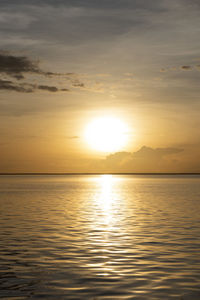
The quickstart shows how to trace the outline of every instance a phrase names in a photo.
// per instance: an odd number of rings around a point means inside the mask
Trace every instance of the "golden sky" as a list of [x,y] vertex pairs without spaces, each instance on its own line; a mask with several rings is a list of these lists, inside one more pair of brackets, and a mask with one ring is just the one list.
[[[14,1],[0,1],[0,172],[200,172],[200,120],[199,115],[200,103],[199,99],[200,89],[199,81],[200,77],[200,6],[197,0],[157,0],[153,1],[133,0],[76,0]],[[107,151],[93,147],[92,143],[97,145],[101,134],[98,130],[93,132],[95,140],[88,143],[85,134],[86,127],[100,118],[113,118],[124,124],[126,141],[117,148],[107,147]],[[116,140],[120,141],[120,127],[113,125],[116,129],[111,135],[116,135]],[[108,125],[103,125],[106,135]]]

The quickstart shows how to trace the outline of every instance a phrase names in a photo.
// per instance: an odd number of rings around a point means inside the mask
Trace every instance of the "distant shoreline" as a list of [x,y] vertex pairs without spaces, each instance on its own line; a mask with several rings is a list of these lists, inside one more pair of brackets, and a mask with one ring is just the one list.
[[95,173],[37,173],[33,172],[35,173],[0,173],[0,176],[5,175],[28,176],[38,175],[45,176],[43,175],[50,176],[61,175],[65,176],[70,175],[156,175],[177,175],[200,175],[200,173],[103,173],[99,172]]

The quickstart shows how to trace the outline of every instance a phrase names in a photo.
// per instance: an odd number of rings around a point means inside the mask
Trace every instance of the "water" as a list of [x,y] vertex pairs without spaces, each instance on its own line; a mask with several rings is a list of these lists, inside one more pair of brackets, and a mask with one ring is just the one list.
[[[0,176],[0,299],[138,299],[180,299],[181,295],[200,292],[200,180],[200,176],[135,176],[97,175],[95,176]],[[197,295],[195,299],[200,299]]]

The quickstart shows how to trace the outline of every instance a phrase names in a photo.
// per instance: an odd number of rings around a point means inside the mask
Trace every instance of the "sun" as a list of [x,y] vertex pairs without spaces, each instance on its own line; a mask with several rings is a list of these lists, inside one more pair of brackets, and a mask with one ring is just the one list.
[[86,141],[89,145],[89,146],[95,150],[105,152],[112,152],[120,150],[125,146],[128,140],[128,130],[127,126],[124,122],[117,118],[113,117],[109,117],[105,116],[107,117],[102,117],[96,118],[88,124],[85,130],[85,137]]

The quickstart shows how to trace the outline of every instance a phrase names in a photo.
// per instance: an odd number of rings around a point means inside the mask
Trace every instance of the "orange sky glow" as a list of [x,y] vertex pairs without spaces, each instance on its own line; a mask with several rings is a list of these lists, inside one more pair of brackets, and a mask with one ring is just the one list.
[[41,9],[39,1],[22,1],[0,2],[0,34],[1,38],[0,65],[0,172],[161,172],[200,172],[199,151],[200,153],[199,82],[200,73],[199,36],[200,5],[195,1],[135,1],[98,1],[72,2],[68,1],[50,2],[44,1]]

